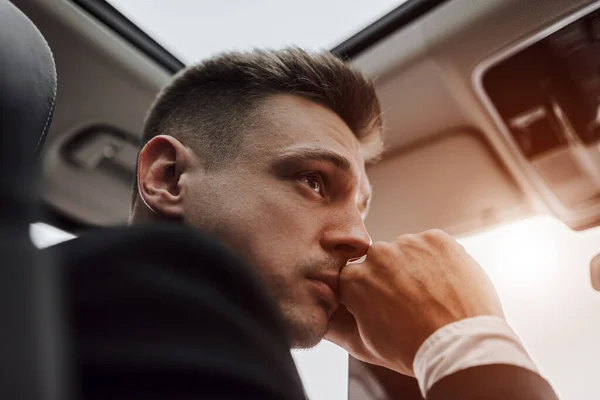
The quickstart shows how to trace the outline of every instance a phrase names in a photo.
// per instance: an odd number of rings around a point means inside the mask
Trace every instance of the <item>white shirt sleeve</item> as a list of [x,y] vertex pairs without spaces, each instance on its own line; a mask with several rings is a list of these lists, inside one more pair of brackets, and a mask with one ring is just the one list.
[[537,368],[529,356],[516,333],[503,318],[488,316],[481,316],[466,319],[444,326],[432,334],[420,347],[415,357],[413,367],[422,393],[425,398],[429,389],[439,380],[454,373],[471,367],[494,364],[508,364],[522,367],[538,373]]

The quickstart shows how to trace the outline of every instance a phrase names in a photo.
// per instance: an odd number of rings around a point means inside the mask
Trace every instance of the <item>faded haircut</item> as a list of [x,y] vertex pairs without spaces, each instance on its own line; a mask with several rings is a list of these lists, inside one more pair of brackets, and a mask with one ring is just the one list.
[[[146,117],[141,148],[156,135],[171,135],[196,151],[202,160],[207,171],[223,167],[239,153],[246,131],[260,121],[261,115],[260,107],[271,95],[288,94],[303,97],[330,109],[344,121],[364,147],[367,162],[378,158],[382,147],[381,133],[382,129],[381,108],[372,82],[339,58],[328,52],[313,53],[294,47],[280,50],[255,50],[248,52],[231,52],[222,54],[193,66],[186,68],[174,76],[173,80],[158,94]],[[138,194],[137,173],[133,193],[133,204]]]

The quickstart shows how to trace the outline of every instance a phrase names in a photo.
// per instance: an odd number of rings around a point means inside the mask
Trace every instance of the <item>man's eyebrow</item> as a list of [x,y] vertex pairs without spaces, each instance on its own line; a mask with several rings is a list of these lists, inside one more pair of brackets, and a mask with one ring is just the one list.
[[333,151],[327,149],[313,148],[301,148],[290,150],[277,157],[274,163],[275,166],[295,164],[299,164],[310,161],[324,161],[332,164],[346,172],[351,171],[352,167],[350,161],[345,157]]
[[[300,148],[287,151],[276,158],[273,165],[276,169],[279,169],[300,164],[311,161],[323,161],[328,162],[343,170],[345,172],[350,172],[352,168],[350,161],[345,157],[331,150],[319,148]],[[362,213],[366,215],[369,210],[372,197],[372,185],[369,185],[369,190],[365,195],[360,204]]]

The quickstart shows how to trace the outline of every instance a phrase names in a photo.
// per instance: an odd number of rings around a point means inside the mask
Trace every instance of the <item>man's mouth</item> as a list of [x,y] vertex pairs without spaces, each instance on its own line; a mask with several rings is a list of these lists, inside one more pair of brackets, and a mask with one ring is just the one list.
[[333,274],[324,274],[315,278],[314,279],[318,280],[324,283],[333,291],[337,298],[338,294],[338,288],[339,276],[336,272],[335,274],[331,273]]
[[338,274],[325,274],[313,278],[309,278],[316,293],[320,300],[326,303],[328,309],[332,312],[337,308],[339,304],[338,287]]

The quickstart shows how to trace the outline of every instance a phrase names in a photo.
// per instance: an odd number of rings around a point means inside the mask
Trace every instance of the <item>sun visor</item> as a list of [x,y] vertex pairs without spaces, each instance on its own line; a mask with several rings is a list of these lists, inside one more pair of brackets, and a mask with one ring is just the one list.
[[528,215],[529,211],[525,204],[523,195],[479,133],[467,130],[452,132],[421,144],[407,148],[398,153],[387,155],[381,163],[370,168],[368,174],[373,186],[374,195],[367,226],[374,240],[391,240],[401,234],[415,233],[434,228],[439,228],[456,235],[461,234]]

